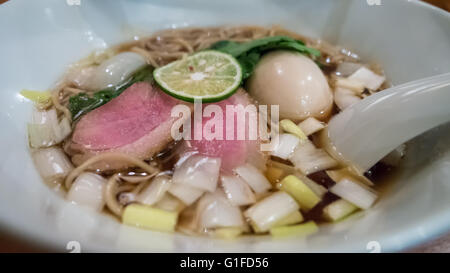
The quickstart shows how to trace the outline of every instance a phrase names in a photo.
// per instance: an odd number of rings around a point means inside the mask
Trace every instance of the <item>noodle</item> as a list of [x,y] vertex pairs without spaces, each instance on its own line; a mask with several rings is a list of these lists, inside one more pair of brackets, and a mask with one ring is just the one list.
[[114,174],[108,181],[106,185],[104,193],[106,205],[111,212],[120,217],[122,214],[123,209],[123,205],[121,205],[117,199],[118,187],[118,174]]
[[106,154],[101,154],[93,157],[89,159],[80,165],[69,173],[65,180],[65,187],[69,190],[75,178],[87,169],[90,165],[98,162],[104,160],[117,160],[124,161],[137,166],[141,168],[147,172],[151,174],[155,174],[160,170],[146,163],[145,162],[134,157],[129,156],[125,154],[119,153],[104,153]]

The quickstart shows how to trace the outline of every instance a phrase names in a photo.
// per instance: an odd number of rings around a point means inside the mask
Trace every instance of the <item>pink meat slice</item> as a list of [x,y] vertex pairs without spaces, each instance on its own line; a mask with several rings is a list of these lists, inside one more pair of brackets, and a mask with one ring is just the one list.
[[[247,93],[241,89],[228,99],[214,104],[219,106],[222,110],[223,116],[223,127],[222,140],[212,139],[207,139],[204,134],[201,140],[185,140],[185,152],[195,152],[202,155],[221,158],[222,161],[221,166],[222,171],[229,174],[234,168],[248,162],[255,164],[259,167],[264,164],[260,162],[265,160],[265,156],[260,151],[260,141],[258,138],[253,140],[249,139],[249,127],[248,119],[245,125],[246,136],[244,140],[237,140],[237,126],[242,124],[237,122],[238,114],[234,113],[232,117],[227,116],[226,106],[228,105],[232,106],[241,105],[245,107],[248,105],[253,103]],[[234,127],[227,127],[226,122],[227,118],[234,118]],[[230,132],[234,136],[234,140],[230,140],[226,139],[226,131]],[[206,123],[214,117],[207,118],[203,117],[202,126],[204,129]],[[194,138],[194,130],[195,125],[193,123],[191,136]],[[203,110],[207,106],[211,104],[203,104]]]
[[[167,144],[173,140],[170,133],[172,124],[179,118],[171,118],[171,109],[180,102],[156,88],[144,82],[134,84],[117,97],[106,104],[86,114],[76,125],[72,139],[72,148],[79,152],[71,158],[77,166],[92,156],[107,152],[121,152],[142,159],[147,159],[164,148]],[[111,161],[98,164],[94,167],[104,170],[126,167],[124,163]]]

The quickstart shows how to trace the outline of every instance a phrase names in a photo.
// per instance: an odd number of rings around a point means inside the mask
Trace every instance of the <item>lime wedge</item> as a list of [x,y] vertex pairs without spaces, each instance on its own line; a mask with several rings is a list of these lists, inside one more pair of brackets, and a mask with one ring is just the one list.
[[185,101],[192,102],[196,99],[200,99],[204,102],[216,102],[227,98],[233,94],[241,84],[242,78],[242,71],[238,62],[235,58],[228,54],[212,50],[199,52],[154,70],[153,75],[155,80],[162,90],[172,96]]

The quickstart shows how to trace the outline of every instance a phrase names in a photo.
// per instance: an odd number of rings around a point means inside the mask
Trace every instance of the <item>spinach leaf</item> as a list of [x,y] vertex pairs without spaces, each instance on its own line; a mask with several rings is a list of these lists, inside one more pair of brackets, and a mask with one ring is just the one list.
[[85,93],[81,93],[74,96],[70,97],[68,107],[72,115],[72,119],[75,120],[79,119],[81,116],[96,108],[101,106],[118,96],[126,89],[136,82],[148,81],[152,81],[152,75],[153,67],[147,66],[135,72],[129,79],[122,83],[116,86],[104,89],[96,92],[91,96]]
[[314,57],[320,57],[320,51],[306,46],[302,41],[285,36],[274,36],[259,39],[243,43],[239,43],[226,40],[217,42],[211,46],[211,49],[217,50],[231,55],[238,60],[243,70],[243,80],[249,77],[263,54],[270,51],[280,49],[291,50],[310,55]]

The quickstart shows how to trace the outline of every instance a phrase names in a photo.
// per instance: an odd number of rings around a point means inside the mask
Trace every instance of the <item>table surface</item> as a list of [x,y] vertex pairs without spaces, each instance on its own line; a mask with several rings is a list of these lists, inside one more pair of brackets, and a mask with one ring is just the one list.
[[[41,252],[46,250],[31,244],[4,232],[0,232],[0,253],[5,252]],[[420,246],[408,250],[405,252],[437,253],[450,253],[450,234],[447,234],[424,244]],[[424,1],[444,9],[450,12],[450,1],[446,0],[424,0]],[[9,0],[0,0],[0,4],[1,4]]]

